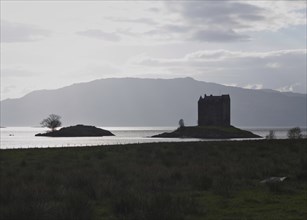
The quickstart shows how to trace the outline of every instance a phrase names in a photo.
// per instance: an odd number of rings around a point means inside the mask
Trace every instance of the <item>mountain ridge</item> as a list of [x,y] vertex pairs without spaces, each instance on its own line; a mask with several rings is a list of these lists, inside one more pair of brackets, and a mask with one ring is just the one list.
[[1,102],[8,100],[14,100],[23,98],[29,95],[32,95],[32,93],[43,92],[53,91],[70,87],[77,85],[90,83],[103,80],[118,79],[126,79],[147,80],[164,80],[183,79],[191,79],[195,81],[208,83],[209,84],[217,85],[234,88],[237,88],[245,90],[264,91],[266,92],[279,93],[291,96],[306,96],[307,94],[302,93],[292,92],[286,91],[288,92],[283,92],[271,89],[251,89],[240,87],[233,86],[220,84],[212,82],[208,82],[197,80],[191,77],[182,77],[166,79],[160,78],[148,78],[128,77],[115,77],[113,78],[104,78],[92,80],[90,81],[75,83],[55,89],[39,89],[28,93],[23,96],[16,98],[8,98],[0,101]]
[[86,123],[103,126],[176,126],[180,118],[184,119],[187,124],[193,125],[197,124],[197,99],[206,93],[215,95],[230,94],[231,104],[232,124],[239,126],[306,126],[306,95],[298,93],[284,93],[272,90],[253,90],[199,81],[189,77],[170,79],[128,78],[109,78],[74,84],[57,89],[34,91],[20,98],[14,99],[8,99],[1,101],[1,126],[20,126],[37,125],[44,118],[51,113],[62,115],[64,124]]
[[244,90],[261,91],[276,93],[278,93],[291,96],[307,96],[307,94],[302,93],[292,92],[286,91],[288,92],[283,92],[271,89],[251,89],[240,87],[233,86],[220,84],[212,82],[208,82],[197,80],[191,77],[182,77],[166,79],[160,78],[147,78],[129,77],[116,77],[112,78],[105,78],[97,79],[89,81],[76,83],[58,88],[54,89],[39,89],[28,93],[23,96],[16,98],[8,98],[0,101],[1,102],[8,100],[14,100],[23,98],[34,93],[40,92],[44,92],[53,91],[82,84],[86,84],[98,81],[105,80],[110,80],[117,79],[121,80],[122,79],[126,79],[147,80],[164,80],[183,79],[191,79],[198,82],[204,82],[210,84],[222,86],[226,87],[237,88]]

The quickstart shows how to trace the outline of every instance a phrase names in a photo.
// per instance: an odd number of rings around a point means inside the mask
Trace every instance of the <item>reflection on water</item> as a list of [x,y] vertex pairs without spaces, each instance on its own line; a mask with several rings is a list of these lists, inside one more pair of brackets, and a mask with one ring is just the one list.
[[[58,147],[91,146],[98,145],[113,145],[118,144],[141,143],[163,142],[186,141],[200,141],[200,139],[191,139],[169,138],[150,138],[150,136],[174,130],[176,127],[103,127],[101,128],[109,130],[116,136],[100,137],[72,137],[74,138],[66,137],[57,138],[49,137],[35,137],[35,134],[45,132],[46,128],[32,127],[9,127],[5,128],[1,128],[1,142],[0,149],[23,148],[35,148]],[[287,138],[287,132],[289,128],[244,128],[263,137],[264,137],[268,134],[270,130],[274,130],[276,137],[280,139]],[[303,133],[306,134],[306,129],[303,129]]]

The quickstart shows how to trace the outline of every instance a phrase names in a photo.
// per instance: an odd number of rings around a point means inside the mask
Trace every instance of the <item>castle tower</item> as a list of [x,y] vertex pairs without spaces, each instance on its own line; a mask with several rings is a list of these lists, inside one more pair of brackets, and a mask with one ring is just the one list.
[[210,96],[205,95],[204,97],[201,96],[198,102],[198,125],[201,126],[230,126],[230,95],[214,96],[210,95]]

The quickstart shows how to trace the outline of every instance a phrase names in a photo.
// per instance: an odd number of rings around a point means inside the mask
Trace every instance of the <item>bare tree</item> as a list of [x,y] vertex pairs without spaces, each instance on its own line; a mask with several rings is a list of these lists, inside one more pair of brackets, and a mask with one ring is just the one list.
[[49,118],[44,119],[40,124],[44,127],[48,127],[49,128],[53,131],[57,129],[56,128],[61,126],[61,124],[62,124],[60,120],[61,118],[61,116],[55,114],[51,114],[47,117]]

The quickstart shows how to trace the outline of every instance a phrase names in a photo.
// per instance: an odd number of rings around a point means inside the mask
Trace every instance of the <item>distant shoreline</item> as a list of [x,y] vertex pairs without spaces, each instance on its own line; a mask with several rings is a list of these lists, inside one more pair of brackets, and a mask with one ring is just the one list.
[[[197,142],[201,139],[163,138],[150,138],[151,136],[165,132],[169,132],[177,128],[174,127],[114,127],[109,130],[117,136],[109,137],[93,137],[71,138],[34,137],[36,133],[46,132],[47,129],[43,128],[19,127],[8,127],[1,129],[1,149],[10,148],[10,149],[21,148],[44,148],[51,147],[55,148],[68,146],[69,147],[87,146],[88,147],[100,145],[118,145],[125,144],[161,142],[186,142],[195,141]],[[264,137],[269,134],[270,130],[275,130],[276,139],[287,139],[287,133],[289,129],[285,128],[283,129],[264,129],[258,128],[250,131],[254,132],[253,133]],[[305,137],[307,135],[306,129],[302,129],[302,133]],[[206,139],[202,141],[216,141],[212,140]],[[238,139],[230,139],[232,141]],[[105,129],[107,127],[101,127]]]

